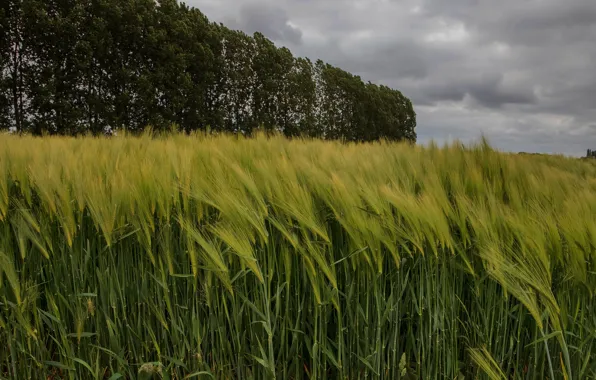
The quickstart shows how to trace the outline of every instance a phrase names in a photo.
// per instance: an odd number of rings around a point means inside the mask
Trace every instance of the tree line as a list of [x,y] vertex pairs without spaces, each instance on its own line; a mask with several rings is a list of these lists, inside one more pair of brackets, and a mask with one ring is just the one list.
[[0,10],[0,128],[35,134],[100,134],[106,131],[124,128],[134,132],[149,126],[157,130],[165,130],[175,124],[182,131],[201,129],[249,134],[256,128],[279,131],[288,136],[300,135],[354,141],[369,141],[381,138],[416,141],[416,117],[411,101],[397,90],[365,82],[359,77],[326,63],[293,56],[287,48],[279,48],[259,32],[251,36],[210,21],[197,9],[172,0],[3,0]]

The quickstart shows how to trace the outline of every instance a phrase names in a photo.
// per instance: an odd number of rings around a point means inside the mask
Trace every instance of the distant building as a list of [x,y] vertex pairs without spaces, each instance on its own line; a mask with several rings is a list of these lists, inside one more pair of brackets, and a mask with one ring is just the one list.
[[596,158],[596,150],[594,150],[588,149],[587,152],[587,156],[585,157],[590,158]]

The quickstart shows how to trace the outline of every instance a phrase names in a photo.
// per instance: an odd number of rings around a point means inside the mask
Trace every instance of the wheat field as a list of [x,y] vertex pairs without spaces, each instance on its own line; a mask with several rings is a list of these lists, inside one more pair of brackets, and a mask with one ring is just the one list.
[[0,136],[0,378],[21,379],[171,379],[194,378],[237,379],[596,379],[596,319],[594,293],[596,282],[596,165],[573,158],[506,154],[493,150],[484,140],[474,145],[422,146],[392,143],[350,144],[260,136],[249,140],[230,136],[178,135],[163,137],[146,134],[140,137],[86,138]]

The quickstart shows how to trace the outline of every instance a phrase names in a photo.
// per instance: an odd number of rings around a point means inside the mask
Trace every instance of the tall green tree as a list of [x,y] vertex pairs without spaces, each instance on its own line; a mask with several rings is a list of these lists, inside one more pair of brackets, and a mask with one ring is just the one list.
[[297,127],[295,118],[298,111],[296,108],[296,99],[292,97],[297,95],[298,88],[292,85],[294,80],[293,76],[295,69],[294,65],[295,61],[291,52],[286,48],[279,49],[275,61],[274,59],[276,72],[275,78],[276,80],[276,87],[274,92],[277,111],[275,114],[275,120],[278,129],[287,135],[293,135]]
[[7,129],[11,127],[10,104],[10,80],[9,76],[10,48],[10,41],[9,37],[10,27],[9,9],[8,8],[9,2],[4,2],[0,7],[0,129]]
[[24,129],[26,100],[24,86],[25,86],[24,73],[28,61],[26,58],[27,53],[24,44],[24,35],[26,32],[24,14],[24,5],[22,0],[6,0],[2,6],[2,39],[0,46],[3,50],[1,56],[3,73],[2,76],[3,103],[5,108],[8,112],[7,115],[11,120],[7,122],[5,120],[6,125],[20,132]]
[[297,136],[301,135],[306,136],[313,137],[317,136],[315,115],[316,99],[316,87],[314,79],[314,68],[310,60],[303,58],[295,58],[291,69],[287,77],[287,95],[286,99],[288,109],[286,127],[283,132],[288,136]]
[[176,81],[181,85],[171,88],[172,92],[176,92],[182,100],[177,122],[187,131],[204,127],[214,121],[210,118],[208,94],[209,87],[216,81],[215,55],[213,50],[218,48],[218,35],[217,30],[199,10],[181,4],[179,11],[170,13],[171,20],[178,26],[169,29],[178,33],[170,38],[178,43],[177,55],[179,64],[184,67],[178,70]]
[[86,3],[80,20],[85,26],[81,31],[77,45],[77,62],[81,74],[79,89],[81,98],[80,113],[81,123],[87,126],[87,130],[94,134],[100,133],[110,124],[109,117],[111,110],[110,96],[107,90],[106,80],[107,74],[103,69],[109,59],[108,50],[110,39],[105,15],[110,4],[103,0],[95,0]]
[[243,32],[235,31],[222,27],[221,31],[222,45],[218,59],[221,69],[217,86],[219,105],[223,110],[223,126],[224,130],[235,133],[250,134],[256,125],[253,115],[254,92],[256,77],[252,64],[255,49],[254,40]]
[[149,47],[156,25],[156,3],[151,0],[111,0],[110,13],[108,20],[108,26],[111,38],[111,44],[108,53],[111,58],[107,63],[108,80],[107,84],[113,100],[113,112],[111,116],[112,125],[116,128],[126,128],[131,131],[139,131],[146,127],[150,122],[156,106],[156,91],[157,87],[152,81],[151,71],[154,65],[160,65],[164,62],[155,62],[150,61]]
[[280,113],[279,108],[279,102],[282,89],[280,85],[284,75],[279,49],[261,33],[254,33],[255,53],[252,62],[252,68],[255,74],[255,82],[253,90],[254,101],[252,110],[254,119],[258,121],[266,130],[272,130],[275,128],[280,127],[278,123]]
[[83,122],[82,92],[83,70],[84,64],[81,60],[81,40],[78,34],[83,29],[83,19],[86,5],[83,1],[67,0],[54,0],[42,1],[26,0],[27,5],[24,10],[24,18],[26,25],[23,40],[29,51],[28,61],[30,65],[26,82],[26,95],[30,102],[28,116],[31,131],[35,133],[46,132],[68,134],[81,132],[90,127]]
[[352,107],[347,90],[347,84],[349,77],[345,71],[319,60],[316,64],[319,80],[320,91],[318,100],[320,109],[320,124],[321,122],[324,138],[333,139],[350,138],[346,134],[351,126],[350,123],[351,119]]

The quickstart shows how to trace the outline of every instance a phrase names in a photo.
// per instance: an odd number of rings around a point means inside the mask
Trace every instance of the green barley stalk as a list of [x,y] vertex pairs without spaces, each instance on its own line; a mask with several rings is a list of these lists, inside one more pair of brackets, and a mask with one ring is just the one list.
[[482,379],[596,378],[596,325],[593,290],[596,286],[596,167],[593,163],[555,156],[521,156],[496,152],[484,141],[475,145],[417,146],[386,142],[361,144],[287,139],[277,136],[243,139],[226,136],[184,135],[158,136],[147,134],[139,137],[91,138],[0,136],[0,340],[8,343],[0,352],[0,378],[116,379],[121,378],[357,379],[477,378]]

